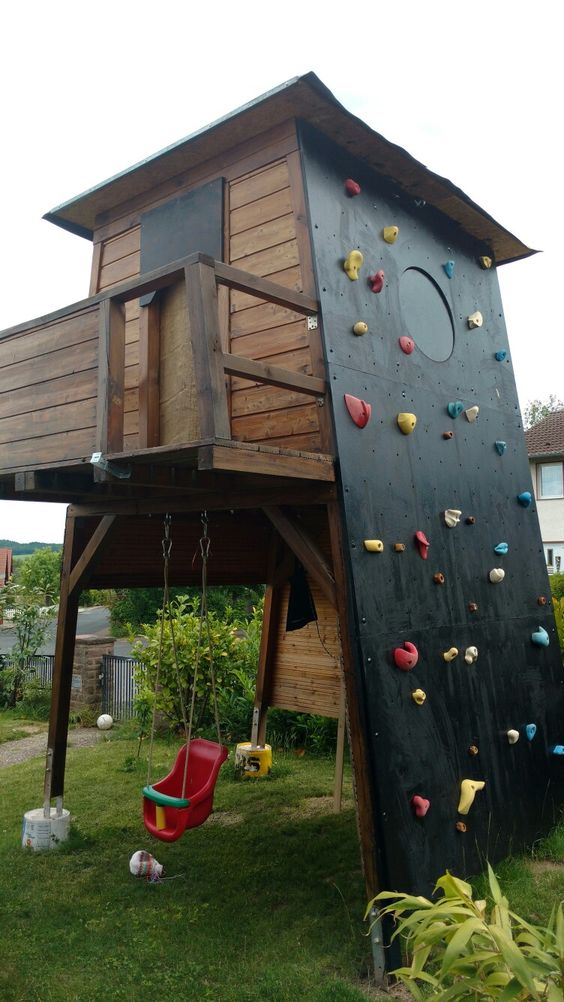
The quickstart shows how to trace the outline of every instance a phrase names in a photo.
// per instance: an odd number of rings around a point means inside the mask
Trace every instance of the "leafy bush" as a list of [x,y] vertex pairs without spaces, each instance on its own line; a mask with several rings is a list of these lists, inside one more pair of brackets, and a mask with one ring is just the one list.
[[493,902],[489,915],[486,901],[473,901],[471,886],[447,872],[437,882],[435,890],[440,889],[443,895],[438,901],[431,901],[423,897],[393,892],[381,892],[368,905],[366,915],[386,901],[379,912],[380,916],[392,916],[398,922],[394,937],[404,937],[408,964],[393,972],[419,1002],[429,999],[439,999],[444,1002],[454,999],[482,1000],[499,999],[503,1002],[532,1000],[562,1002],[564,985],[564,917],[563,902],[554,908],[547,927],[533,926],[511,910],[488,863],[488,881]]
[[319,754],[332,753],[335,749],[338,723],[336,719],[324,717],[316,715],[278,709],[271,709],[268,715],[267,721],[266,740],[275,749],[279,748],[286,750],[292,748],[301,747]]
[[[117,636],[124,635],[130,629],[139,630],[143,624],[154,622],[159,615],[162,607],[163,593],[161,588],[134,588],[115,591],[110,603],[111,622],[113,635]],[[259,604],[264,593],[263,586],[252,587],[242,586],[215,586],[208,589],[208,608],[222,619],[230,610],[237,619],[245,622],[252,618],[254,608]],[[189,598],[191,604],[198,604],[200,591],[197,587],[183,588],[170,588],[170,600],[184,596]]]
[[553,596],[553,606],[555,619],[561,651],[564,656],[564,597],[559,599]]
[[564,599],[564,574],[552,574],[549,578],[551,590],[553,597],[557,599]]
[[51,687],[45,685],[38,679],[31,679],[23,683],[23,689],[22,698],[17,704],[17,708],[22,715],[30,719],[44,721],[49,719],[51,700]]

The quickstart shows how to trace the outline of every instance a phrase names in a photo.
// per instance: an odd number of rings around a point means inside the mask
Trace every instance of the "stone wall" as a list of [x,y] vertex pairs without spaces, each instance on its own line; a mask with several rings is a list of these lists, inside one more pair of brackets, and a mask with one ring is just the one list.
[[72,682],[70,712],[76,713],[87,708],[98,714],[101,709],[101,690],[102,656],[114,654],[114,642],[112,638],[92,635],[82,635],[76,637]]

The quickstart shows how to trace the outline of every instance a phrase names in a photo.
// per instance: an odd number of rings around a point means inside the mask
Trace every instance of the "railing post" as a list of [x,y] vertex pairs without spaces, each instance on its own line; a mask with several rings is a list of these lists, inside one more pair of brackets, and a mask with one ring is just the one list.
[[160,444],[160,302],[157,295],[149,304],[140,307],[139,364],[139,445],[141,449],[156,447]]
[[197,387],[201,438],[227,439],[231,438],[218,310],[218,301],[214,266],[198,261],[185,267],[188,325],[192,346],[194,373]]
[[97,450],[103,454],[122,451],[123,447],[124,405],[125,333],[125,312],[123,304],[107,298],[100,303],[98,379]]

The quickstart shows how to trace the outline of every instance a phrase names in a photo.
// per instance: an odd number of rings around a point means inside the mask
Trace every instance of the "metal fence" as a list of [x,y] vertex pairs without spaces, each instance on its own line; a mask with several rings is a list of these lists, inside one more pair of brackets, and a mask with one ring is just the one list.
[[36,680],[45,686],[50,686],[52,682],[54,663],[54,655],[36,655],[27,659],[25,670],[26,680]]
[[110,714],[114,720],[126,720],[134,717],[134,700],[137,690],[134,675],[134,670],[137,663],[135,659],[127,657],[114,655],[104,655],[101,674],[102,690],[102,712]]

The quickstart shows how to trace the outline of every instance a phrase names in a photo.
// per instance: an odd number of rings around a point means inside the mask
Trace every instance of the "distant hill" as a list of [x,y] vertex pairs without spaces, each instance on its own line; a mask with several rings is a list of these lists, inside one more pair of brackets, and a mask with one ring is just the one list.
[[14,556],[21,556],[28,555],[40,549],[44,549],[48,548],[54,551],[62,550],[62,543],[56,543],[33,542],[25,543],[20,543],[16,541],[4,539],[0,539],[0,549],[5,548],[11,549]]

